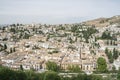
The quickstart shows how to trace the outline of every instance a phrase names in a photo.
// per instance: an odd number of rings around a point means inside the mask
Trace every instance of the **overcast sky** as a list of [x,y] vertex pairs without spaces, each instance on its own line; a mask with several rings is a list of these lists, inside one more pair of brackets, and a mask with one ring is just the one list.
[[116,15],[120,15],[120,0],[0,0],[0,24],[4,24],[21,23],[44,23],[51,24],[68,23],[74,23],[79,22],[96,18],[103,17],[110,17]]

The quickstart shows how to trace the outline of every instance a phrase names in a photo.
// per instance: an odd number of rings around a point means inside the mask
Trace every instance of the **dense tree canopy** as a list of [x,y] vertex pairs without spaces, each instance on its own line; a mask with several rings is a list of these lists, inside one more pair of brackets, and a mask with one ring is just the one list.
[[[66,77],[63,75],[59,75],[59,73],[51,71],[43,72],[44,73],[39,73],[32,71],[28,70],[28,71],[17,70],[13,70],[6,67],[1,67],[0,65],[0,80],[112,80],[114,79],[105,79],[107,78],[104,79],[102,76],[98,75],[87,75],[83,73],[79,73],[76,75],[71,75],[68,76],[67,74]],[[120,71],[117,75],[118,80],[120,80]],[[70,76],[71,76],[72,77],[68,77]]]
[[108,48],[105,49],[105,54],[106,54],[108,58],[110,63],[114,63],[112,62],[115,60],[119,57],[119,51],[118,50],[114,48],[113,51],[108,50]]
[[58,71],[59,70],[59,66],[54,62],[48,61],[46,64],[46,68],[49,70],[54,71]]
[[113,59],[112,52],[107,49],[109,48],[106,48],[105,51],[106,56],[107,56],[110,63],[113,63]]
[[96,69],[101,72],[106,72],[107,71],[107,67],[106,60],[104,58],[100,57],[99,57],[97,61],[98,68]]
[[44,77],[44,80],[60,80],[60,76],[57,76],[59,75],[55,72],[49,71],[48,73],[47,71]]
[[17,80],[26,80],[26,76],[27,77],[24,72],[20,71],[14,71],[8,68],[4,67],[0,67],[0,80],[14,80],[12,79]]
[[80,72],[81,70],[79,66],[77,65],[69,65],[68,68],[69,71],[72,72]]
[[112,35],[111,37],[110,32],[105,31],[105,33],[104,31],[101,37],[103,39],[112,39]]

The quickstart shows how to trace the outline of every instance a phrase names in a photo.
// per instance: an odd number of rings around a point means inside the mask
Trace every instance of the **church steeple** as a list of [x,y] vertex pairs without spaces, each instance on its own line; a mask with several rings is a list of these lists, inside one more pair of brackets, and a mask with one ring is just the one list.
[[79,44],[78,49],[78,51],[80,59],[81,59],[81,58],[82,48],[81,50],[82,47],[81,46],[83,45]]

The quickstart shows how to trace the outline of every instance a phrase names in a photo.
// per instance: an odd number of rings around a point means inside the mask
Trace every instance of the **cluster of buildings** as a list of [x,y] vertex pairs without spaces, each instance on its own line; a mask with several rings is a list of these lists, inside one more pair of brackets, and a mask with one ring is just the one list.
[[[52,61],[58,64],[63,70],[67,70],[69,65],[78,65],[81,69],[83,71],[89,71],[91,72],[96,70],[97,66],[97,59],[100,57],[104,57],[110,70],[113,65],[117,68],[115,69],[119,69],[120,65],[119,60],[120,62],[120,56],[116,61],[115,59],[113,64],[110,64],[106,55],[105,52],[106,47],[111,50],[115,48],[119,51],[120,51],[120,29],[119,24],[110,25],[106,27],[94,27],[98,32],[91,35],[88,40],[90,42],[86,43],[82,33],[80,33],[81,37],[75,36],[75,32],[71,32],[71,27],[74,26],[80,26],[79,32],[80,31],[85,30],[89,27],[92,27],[86,25],[82,26],[81,24],[74,24],[54,25],[46,25],[36,24],[26,25],[22,25],[16,24],[18,25],[9,25],[5,27],[1,27],[0,30],[0,64],[4,66],[7,66],[14,69],[19,69],[21,65],[22,65],[25,70],[33,69],[37,71],[42,71],[46,70],[46,62],[51,61]],[[116,38],[117,40],[115,42],[116,45],[110,45],[106,44],[106,40],[101,39],[95,40],[96,37],[101,37],[103,32],[107,30],[110,31],[112,36],[112,34],[116,34]]]

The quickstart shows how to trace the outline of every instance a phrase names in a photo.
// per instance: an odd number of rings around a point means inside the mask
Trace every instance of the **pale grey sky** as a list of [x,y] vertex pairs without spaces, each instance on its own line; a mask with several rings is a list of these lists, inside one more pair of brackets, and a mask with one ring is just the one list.
[[73,23],[80,22],[86,20],[92,19],[100,17],[110,17],[116,15],[120,15],[120,0],[0,0],[0,24],[4,24],[21,23],[33,23],[31,22],[40,23],[54,24],[65,23]]

